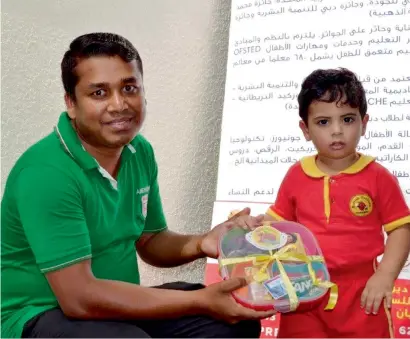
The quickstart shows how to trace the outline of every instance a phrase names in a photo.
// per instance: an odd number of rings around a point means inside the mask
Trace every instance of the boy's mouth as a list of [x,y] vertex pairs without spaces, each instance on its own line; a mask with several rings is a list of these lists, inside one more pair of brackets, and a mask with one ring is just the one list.
[[343,142],[334,142],[330,144],[330,148],[333,150],[340,150],[344,148],[345,147],[345,143]]

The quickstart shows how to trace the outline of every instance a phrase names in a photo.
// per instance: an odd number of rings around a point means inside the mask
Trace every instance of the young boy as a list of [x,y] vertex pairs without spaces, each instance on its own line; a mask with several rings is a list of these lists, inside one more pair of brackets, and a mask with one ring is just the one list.
[[[323,306],[305,313],[290,313],[282,315],[278,336],[283,338],[306,337],[323,338],[327,337],[384,338],[393,336],[389,310],[392,300],[393,285],[409,254],[410,248],[410,212],[396,178],[373,158],[356,152],[356,148],[360,139],[365,133],[368,120],[365,92],[358,78],[347,69],[314,70],[304,81],[298,99],[299,103],[300,127],[307,141],[312,141],[317,151],[316,155],[303,158],[289,169],[281,185],[275,202],[267,211],[266,219],[295,221],[309,228],[317,238],[329,269],[332,281],[339,286],[338,304],[331,312],[323,310],[328,299],[323,300]],[[384,253],[381,263],[376,267],[376,257]],[[383,229],[389,235],[385,248],[384,243]]]

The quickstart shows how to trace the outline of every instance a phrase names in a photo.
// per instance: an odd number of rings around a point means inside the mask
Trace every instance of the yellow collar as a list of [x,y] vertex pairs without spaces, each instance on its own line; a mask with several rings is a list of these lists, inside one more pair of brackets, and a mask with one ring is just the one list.
[[[301,162],[302,169],[305,173],[305,174],[311,177],[318,178],[324,177],[328,175],[319,169],[316,164],[316,155],[311,156],[302,157]],[[364,155],[359,152],[360,157],[356,162],[346,169],[338,173],[353,174],[358,173],[364,169],[368,165],[376,159],[373,157]]]

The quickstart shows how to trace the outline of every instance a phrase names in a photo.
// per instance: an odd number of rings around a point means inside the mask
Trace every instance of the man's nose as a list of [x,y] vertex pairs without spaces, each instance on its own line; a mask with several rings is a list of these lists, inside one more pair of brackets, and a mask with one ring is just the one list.
[[126,105],[125,100],[122,94],[120,93],[114,92],[110,98],[108,109],[109,112],[120,112],[124,110]]

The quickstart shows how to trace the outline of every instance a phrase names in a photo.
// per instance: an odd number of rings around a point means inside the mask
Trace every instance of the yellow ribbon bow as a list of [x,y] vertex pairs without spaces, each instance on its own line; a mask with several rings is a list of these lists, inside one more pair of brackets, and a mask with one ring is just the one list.
[[295,311],[299,304],[299,301],[295,289],[290,280],[283,266],[282,261],[302,262],[307,264],[309,275],[313,283],[313,286],[316,286],[330,289],[330,295],[325,310],[330,310],[334,308],[337,302],[338,294],[338,289],[337,285],[329,281],[325,281],[318,279],[312,266],[312,262],[324,262],[323,256],[309,256],[297,252],[295,244],[290,244],[285,246],[275,253],[270,252],[269,254],[255,255],[247,256],[239,258],[220,258],[220,266],[225,266],[248,262],[252,262],[254,266],[262,265],[256,274],[252,275],[254,280],[260,283],[269,279],[269,274],[267,269],[270,264],[276,261],[279,270],[280,276],[283,282],[289,297],[290,311]]

